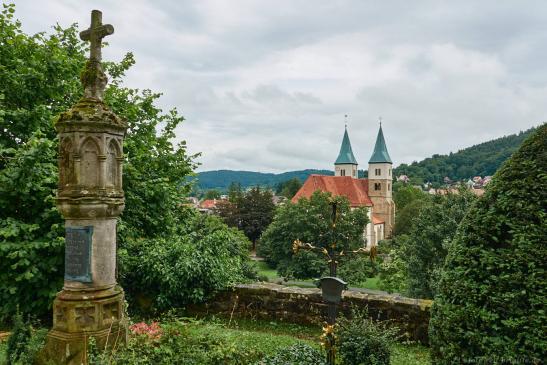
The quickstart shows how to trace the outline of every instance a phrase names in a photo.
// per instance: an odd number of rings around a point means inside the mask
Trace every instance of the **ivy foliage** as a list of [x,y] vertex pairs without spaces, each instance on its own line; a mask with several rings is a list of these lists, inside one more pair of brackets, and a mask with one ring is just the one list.
[[[335,241],[339,250],[347,251],[364,246],[363,232],[368,220],[366,209],[362,208],[351,209],[348,200],[344,197],[333,197],[328,193],[317,191],[309,199],[303,198],[294,203],[288,203],[280,207],[276,212],[273,221],[263,234],[258,247],[258,254],[265,258],[282,276],[300,278],[311,278],[318,277],[326,270],[327,266],[325,257],[319,253],[301,250],[294,254],[293,249],[293,242],[297,239],[323,249]],[[338,204],[338,217],[333,237],[331,227],[332,222],[331,217],[332,209],[330,203],[333,198]],[[342,267],[345,262],[340,262]]]
[[461,224],[449,250],[432,311],[430,334],[434,364],[448,364],[469,362],[502,363],[540,363],[547,358],[547,343],[545,335],[545,325],[547,321],[546,295],[547,229],[547,124],[543,124],[497,172],[485,194],[470,210]]

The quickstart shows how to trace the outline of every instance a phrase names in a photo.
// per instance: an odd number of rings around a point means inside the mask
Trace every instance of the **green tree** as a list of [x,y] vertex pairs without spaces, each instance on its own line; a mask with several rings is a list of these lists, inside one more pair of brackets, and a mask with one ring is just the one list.
[[241,201],[239,209],[241,220],[241,228],[246,235],[253,243],[253,249],[256,249],[256,242],[263,232],[271,222],[273,218],[275,210],[275,206],[272,200],[273,196],[270,190],[262,189],[258,186],[248,190]]
[[[406,295],[418,298],[434,298],[439,277],[439,271],[443,264],[451,241],[456,232],[458,225],[475,199],[474,195],[466,189],[462,188],[457,194],[436,195],[417,208],[417,215],[410,219],[410,229],[407,234],[403,234],[394,238],[392,252],[388,254],[398,260],[391,263],[388,259],[382,265],[381,279],[386,284],[383,288],[400,291],[406,289]],[[413,209],[413,205],[418,203],[412,203],[404,209]],[[396,288],[394,283],[400,283],[402,287]],[[393,274],[397,279],[388,277]],[[405,284],[400,280],[405,277]],[[401,273],[396,270],[403,270]]]
[[302,186],[302,182],[297,178],[293,178],[291,179],[283,182],[277,185],[276,190],[276,194],[286,197],[288,199],[292,199],[301,187]]
[[[53,125],[55,116],[70,107],[84,94],[78,77],[85,61],[85,46],[78,38],[76,25],[64,29],[55,26],[53,34],[40,33],[31,37],[21,31],[21,23],[14,19],[15,5],[4,5],[0,17],[0,281],[0,322],[11,318],[18,304],[22,312],[48,318],[53,298],[63,285],[64,231],[61,217],[56,208],[54,200],[58,174],[57,165],[57,140]],[[149,90],[140,91],[122,86],[123,75],[134,63],[132,55],[128,53],[120,63],[104,62],[105,69],[111,80],[105,94],[105,102],[113,111],[126,120],[129,126],[124,145],[125,159],[123,177],[126,206],[119,223],[119,244],[121,248],[131,247],[133,254],[138,255],[136,242],[155,240],[175,244],[179,235],[190,235],[185,229],[196,213],[180,205],[190,188],[187,181],[195,166],[194,156],[188,156],[184,142],[173,145],[174,130],[183,120],[175,108],[165,113],[156,105],[160,95]],[[222,229],[205,225],[210,228],[199,231],[203,241],[212,246],[221,245],[230,231],[225,225]],[[217,254],[196,243],[195,253],[211,263],[207,270],[200,271],[204,276],[215,270],[225,270],[210,256]],[[188,257],[173,248],[172,265],[188,265]],[[194,280],[188,282],[188,289],[205,290],[210,286],[202,286],[194,273]],[[228,283],[226,276],[218,275],[212,288],[221,287]],[[139,273],[149,278],[157,278],[140,265]],[[236,245],[247,245],[247,241],[236,238],[228,240]],[[227,251],[238,258],[240,253],[235,247]],[[169,252],[168,243],[161,247]],[[187,239],[186,244],[190,246],[194,241]],[[234,267],[243,270],[243,264]],[[161,284],[150,281],[151,286]]]
[[428,199],[428,194],[424,193],[421,189],[414,187],[415,186],[405,184],[405,185],[399,188],[395,191],[393,195],[393,199],[396,205],[397,210],[399,211],[403,210],[406,206],[416,200],[424,200]]
[[292,247],[295,239],[311,243],[315,246],[324,248],[335,240],[338,244],[340,250],[356,249],[364,245],[363,233],[368,220],[366,209],[362,208],[351,209],[348,200],[342,196],[334,198],[338,203],[338,218],[334,238],[331,233],[331,199],[333,199],[329,193],[324,193],[317,191],[309,199],[303,198],[296,203],[288,203],[277,210],[272,224],[263,233],[257,252],[262,256],[284,276],[303,278],[318,277],[325,271],[327,267],[324,257],[317,253],[301,250],[294,254]]
[[243,196],[243,191],[242,187],[240,183],[233,183],[235,182],[231,183],[228,189],[228,200],[233,203],[237,203]]
[[254,187],[242,194],[240,185],[231,185],[228,200],[218,204],[217,213],[229,226],[236,227],[244,232],[253,244],[253,250],[256,246],[256,242],[264,230],[272,221],[275,209],[275,206],[272,200],[273,196],[270,190]]
[[408,276],[408,294],[413,297],[422,298],[433,298],[435,294],[438,280],[438,271],[443,264],[450,244],[456,232],[458,226],[471,204],[475,200],[475,196],[467,190],[461,189],[458,194],[449,194],[445,196],[436,195],[431,204],[421,210],[413,225],[407,244],[403,246]]
[[438,292],[432,310],[430,334],[434,364],[475,363],[540,363],[547,358],[547,340],[545,334],[547,293],[546,289],[547,235],[547,124],[543,124],[497,172],[485,193],[472,207],[462,222],[452,243],[442,271]]
[[216,199],[220,199],[221,195],[221,194],[218,190],[214,189],[210,189],[205,192],[204,199],[211,199],[209,200]]
[[413,227],[413,223],[416,217],[418,217],[422,209],[428,205],[428,201],[426,200],[417,199],[404,206],[401,210],[397,209],[396,214],[395,224],[393,230],[394,236],[398,236],[403,234],[407,234],[411,231]]
[[455,181],[467,179],[473,176],[482,176],[493,175],[498,168],[515,152],[523,141],[534,132],[535,128],[532,128],[526,131],[516,134],[503,137],[476,145],[447,155],[440,155],[436,154],[419,162],[414,162],[410,164],[402,164],[394,169],[394,176],[398,176],[404,174],[410,177],[413,184],[420,184],[428,181],[432,183],[434,188],[444,184],[443,178],[448,177]]

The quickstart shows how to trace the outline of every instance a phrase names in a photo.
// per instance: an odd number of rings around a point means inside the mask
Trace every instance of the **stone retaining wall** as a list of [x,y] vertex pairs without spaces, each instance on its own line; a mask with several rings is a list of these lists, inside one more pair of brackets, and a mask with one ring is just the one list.
[[[308,288],[288,287],[271,283],[238,284],[232,291],[222,292],[214,299],[205,304],[188,308],[194,314],[221,314],[221,315],[272,320],[305,324],[322,323],[326,315],[326,306],[322,300],[320,289]],[[368,307],[369,314],[375,319],[394,321],[410,339],[428,344],[428,326],[432,301],[408,298],[395,295],[381,294],[370,292],[344,291],[339,310],[349,315],[353,307],[360,309]]]

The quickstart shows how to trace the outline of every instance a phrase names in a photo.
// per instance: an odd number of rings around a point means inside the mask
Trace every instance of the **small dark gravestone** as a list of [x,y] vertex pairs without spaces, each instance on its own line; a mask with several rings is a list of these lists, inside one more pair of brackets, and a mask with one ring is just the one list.
[[347,289],[347,283],[337,277],[324,277],[320,279],[319,287],[322,289],[322,296],[324,301],[328,303],[338,304],[341,300],[342,295],[342,291]]

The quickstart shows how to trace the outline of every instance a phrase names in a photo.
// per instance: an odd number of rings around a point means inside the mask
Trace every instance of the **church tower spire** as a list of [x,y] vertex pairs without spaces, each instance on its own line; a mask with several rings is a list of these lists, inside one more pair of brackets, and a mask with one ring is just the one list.
[[392,161],[387,150],[386,144],[382,129],[381,122],[380,120],[380,125],[373,153],[368,163],[387,163],[392,164]]
[[346,125],[342,142],[339,154],[334,164],[335,166],[335,176],[349,176],[357,178],[357,170],[358,164],[354,156],[351,145]]
[[369,161],[368,174],[368,193],[373,203],[374,207],[373,211],[375,217],[385,221],[385,237],[391,237],[394,222],[395,204],[392,198],[392,184],[393,180],[392,173],[392,161],[388,152],[380,120],[380,125],[373,152]]

